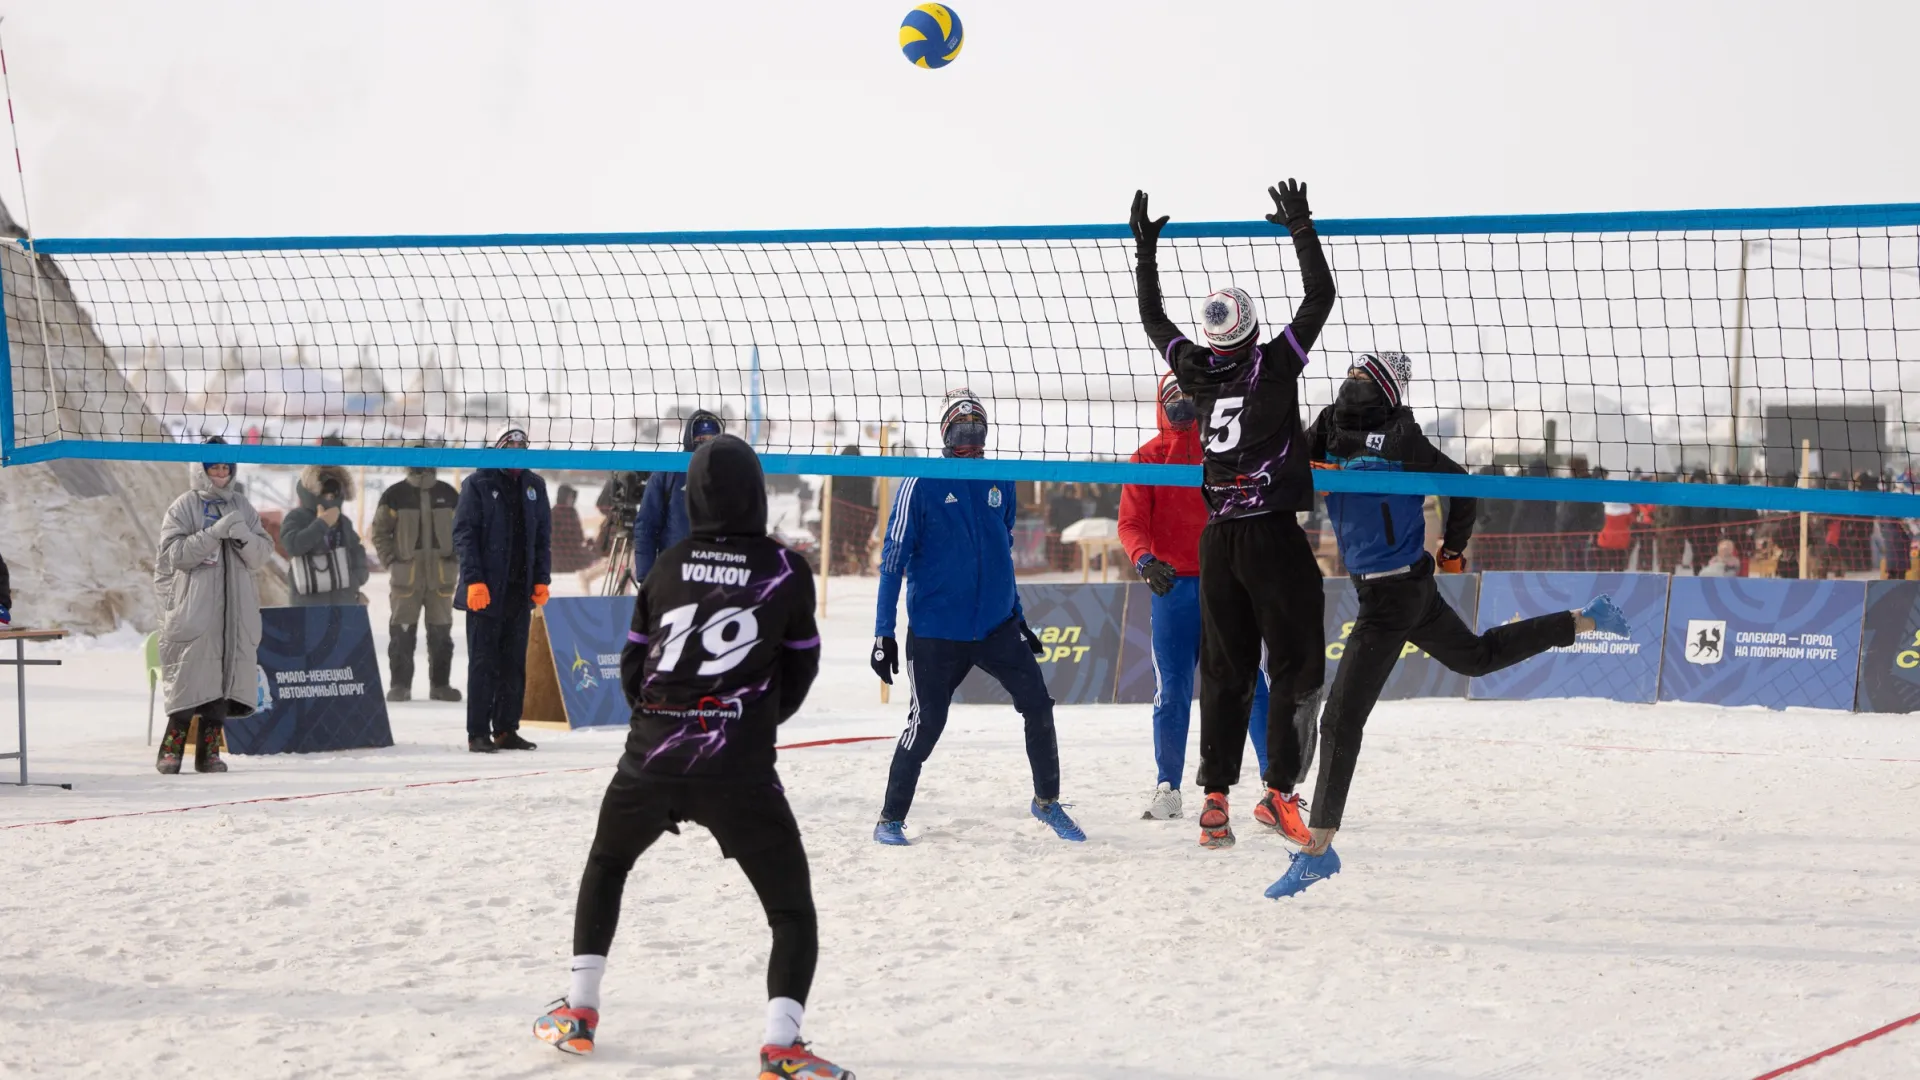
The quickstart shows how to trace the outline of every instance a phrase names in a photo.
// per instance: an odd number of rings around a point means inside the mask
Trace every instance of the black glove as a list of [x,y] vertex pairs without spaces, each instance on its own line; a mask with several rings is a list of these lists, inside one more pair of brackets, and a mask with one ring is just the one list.
[[1149,217],[1147,194],[1143,191],[1136,191],[1133,202],[1129,224],[1136,242],[1138,253],[1143,256],[1150,255],[1154,252],[1161,229],[1170,220],[1166,215],[1154,220]]
[[1307,186],[1290,178],[1284,182],[1268,189],[1276,207],[1276,212],[1265,217],[1270,223],[1286,225],[1293,233],[1311,224],[1311,211],[1307,197]]
[[1037,634],[1022,619],[1019,625],[1019,631],[1027,646],[1036,659],[1044,658],[1047,654],[1049,648],[1042,643]]
[[883,683],[893,685],[893,675],[899,673],[898,651],[896,639],[890,636],[876,636],[870,658],[870,663],[872,668]]
[[1149,585],[1156,596],[1167,596],[1174,587],[1176,575],[1175,569],[1167,562],[1159,560],[1149,553],[1142,555],[1136,566],[1136,570]]

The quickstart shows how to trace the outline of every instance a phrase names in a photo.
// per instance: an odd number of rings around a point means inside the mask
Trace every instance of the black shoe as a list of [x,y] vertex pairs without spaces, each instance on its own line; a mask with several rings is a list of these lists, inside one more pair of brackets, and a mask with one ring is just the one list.
[[536,744],[521,737],[516,730],[497,734],[493,738],[493,744],[496,748],[504,750],[533,750],[537,748]]
[[394,686],[389,689],[385,698],[389,702],[409,702],[411,698],[410,687],[400,686]]
[[430,699],[436,701],[459,702],[463,699],[460,691],[450,686],[433,686],[430,690]]
[[469,751],[479,753],[494,753],[498,749],[490,738],[483,736],[469,738]]

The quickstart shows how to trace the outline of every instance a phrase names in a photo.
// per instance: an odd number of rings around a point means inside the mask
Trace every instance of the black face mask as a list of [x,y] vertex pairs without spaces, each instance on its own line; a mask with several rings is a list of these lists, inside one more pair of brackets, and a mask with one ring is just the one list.
[[1380,387],[1368,378],[1349,378],[1343,382],[1338,392],[1335,407],[1335,419],[1341,426],[1349,428],[1372,429],[1385,424],[1392,416],[1394,411]]
[[1169,402],[1163,407],[1169,426],[1177,430],[1185,430],[1193,426],[1197,419],[1197,408],[1192,399],[1181,397]]

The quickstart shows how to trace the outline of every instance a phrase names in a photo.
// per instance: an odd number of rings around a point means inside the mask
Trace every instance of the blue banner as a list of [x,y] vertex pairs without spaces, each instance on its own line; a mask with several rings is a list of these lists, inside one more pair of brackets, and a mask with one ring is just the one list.
[[1469,696],[1476,699],[1520,699],[1588,697],[1637,702],[1653,702],[1658,689],[1669,575],[1645,573],[1559,573],[1495,572],[1482,575],[1477,628],[1482,633],[1498,624],[1549,613],[1579,609],[1597,594],[1610,594],[1625,613],[1631,632],[1626,639],[1596,632],[1583,635],[1572,646],[1555,649],[1501,671],[1471,680]]
[[[1382,692],[1381,700],[1467,696],[1469,679],[1450,670],[1410,642],[1402,647],[1400,658]],[[1358,593],[1350,577],[1343,576],[1324,580],[1325,601],[1326,685],[1330,689],[1358,613]],[[1479,590],[1479,575],[1441,574],[1434,579],[1441,595],[1469,626],[1474,624]]]
[[262,609],[262,639],[259,646],[256,712],[245,718],[228,720],[225,727],[228,750],[234,754],[304,753],[391,746],[393,742],[380,671],[366,607],[358,605]]
[[1902,713],[1920,711],[1920,581],[1872,581],[1867,583],[1867,595],[1861,647],[1861,661],[1855,705],[1856,711]]
[[1680,577],[1674,580],[1666,625],[1665,660],[1659,699],[1728,705],[1801,706],[1849,710],[1854,704],[1867,583],[1844,581]]
[[631,713],[620,684],[620,658],[632,620],[635,596],[608,597],[554,597],[543,608],[552,657],[569,727],[628,725]]

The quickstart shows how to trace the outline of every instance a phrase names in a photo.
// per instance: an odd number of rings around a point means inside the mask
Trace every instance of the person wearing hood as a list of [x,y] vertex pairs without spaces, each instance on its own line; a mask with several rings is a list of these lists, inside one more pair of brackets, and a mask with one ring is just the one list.
[[1238,781],[1263,654],[1274,692],[1270,695],[1263,794],[1253,811],[1256,822],[1299,843],[1308,838],[1296,790],[1313,756],[1325,662],[1323,577],[1316,555],[1295,514],[1313,510],[1314,496],[1300,421],[1299,382],[1336,299],[1336,287],[1314,226],[1306,186],[1290,179],[1267,190],[1276,207],[1266,220],[1288,232],[1300,269],[1302,294],[1291,321],[1264,345],[1254,301],[1242,288],[1216,290],[1202,304],[1202,344],[1188,337],[1165,313],[1157,264],[1157,237],[1169,218],[1151,218],[1146,192],[1136,192],[1130,222],[1136,245],[1136,281],[1140,322],[1167,367],[1196,404],[1204,455],[1202,492],[1211,513],[1200,539],[1200,782],[1205,792],[1199,843],[1216,848],[1233,844],[1228,795]]
[[289,588],[292,607],[356,604],[365,602],[359,590],[369,578],[365,549],[350,518],[343,513],[343,503],[354,496],[354,480],[344,466],[313,466],[303,468],[295,488],[299,505],[285,514],[281,529],[281,544],[289,555]]
[[[634,582],[643,582],[661,552],[685,539],[690,533],[685,492],[687,477],[685,473],[652,473],[647,479],[639,507],[635,515],[632,536]],[[724,422],[714,413],[701,408],[688,416],[683,427],[682,448],[690,453],[725,431]]]
[[[1086,840],[1060,801],[1060,772],[1053,704],[1038,660],[1049,651],[1025,621],[1015,583],[1012,549],[1017,500],[1013,483],[989,479],[920,477],[904,480],[896,491],[884,538],[871,666],[882,682],[891,685],[901,666],[895,633],[899,595],[904,581],[909,625],[905,656],[913,691],[907,724],[896,745],[874,841],[891,846],[906,846],[905,822],[922,769],[944,730],[953,693],[975,666],[1002,684],[1024,721],[1026,749],[1034,785],[1030,813],[1066,841]],[[983,459],[989,429],[984,405],[964,387],[948,394],[939,426],[947,458]]]
[[[210,462],[192,467],[190,489],[170,504],[161,527],[154,567],[156,594],[161,615],[158,648],[168,719],[155,766],[163,775],[179,773],[192,717],[201,718],[193,765],[198,772],[227,772],[219,751],[222,728],[227,719],[247,717],[255,711],[259,685],[257,649],[261,636],[260,601],[253,572],[268,562],[274,545],[255,510],[236,484],[237,466],[228,462]],[[216,435],[209,444],[224,444]]]
[[[1117,530],[1136,570],[1151,588],[1152,654],[1157,681],[1153,710],[1153,744],[1159,781],[1143,819],[1164,820],[1182,817],[1181,789],[1201,634],[1199,591],[1199,542],[1209,512],[1199,488],[1129,484],[1122,488]],[[1131,455],[1133,463],[1195,465],[1203,463],[1195,404],[1169,372],[1161,376],[1156,414],[1159,433]],[[1263,775],[1266,768],[1268,689],[1264,673],[1257,683],[1249,719],[1249,734]]]
[[454,648],[451,634],[454,595],[460,572],[452,534],[459,494],[431,468],[409,467],[404,482],[387,486],[378,503],[371,532],[376,552],[389,572],[390,600],[389,650],[390,686],[387,697],[392,702],[410,701],[418,632],[423,615],[426,629],[431,700],[461,702],[461,692],[450,684]]
[[[551,512],[545,480],[527,468],[479,468],[464,478],[454,517],[452,539],[459,567],[453,606],[465,611],[468,656],[467,723],[469,751],[489,753],[502,749],[531,750],[537,746],[518,734],[524,701],[527,651],[532,609],[549,601]],[[525,429],[509,424],[491,443],[495,449],[526,449],[530,443]]]
[[851,1075],[807,1050],[799,1036],[818,957],[818,931],[806,851],[775,766],[777,729],[801,707],[820,668],[813,574],[804,559],[767,535],[767,496],[759,459],[747,442],[720,435],[695,450],[685,480],[690,536],[660,553],[657,570],[641,583],[621,660],[621,683],[631,710],[628,740],[602,802],[576,905],[569,992],[533,1024],[536,1037],[570,1054],[592,1053],[600,1012],[600,985],[617,926],[625,883],[636,861],[657,840],[689,820],[710,831],[725,857],[736,861],[762,901],[773,939],[766,980],[768,1001],[759,1075],[829,1080]]
[[[1439,593],[1434,573],[1462,573],[1476,517],[1475,499],[1450,498],[1438,558],[1427,553],[1422,495],[1339,491],[1326,496],[1341,555],[1358,595],[1358,610],[1323,713],[1317,787],[1311,809],[1309,841],[1291,855],[1291,866],[1265,893],[1270,898],[1288,897],[1341,870],[1330,841],[1339,827],[1357,763],[1364,725],[1409,641],[1454,672],[1476,677],[1506,668],[1555,647],[1572,646],[1578,633],[1599,631],[1624,637],[1631,632],[1624,615],[1608,596],[1597,597],[1580,611],[1562,611],[1502,625],[1476,635]],[[1412,377],[1411,359],[1401,353],[1381,352],[1357,356],[1333,404],[1323,409],[1309,431],[1308,448],[1314,468],[1354,471],[1465,473],[1426,438],[1405,402]]]

